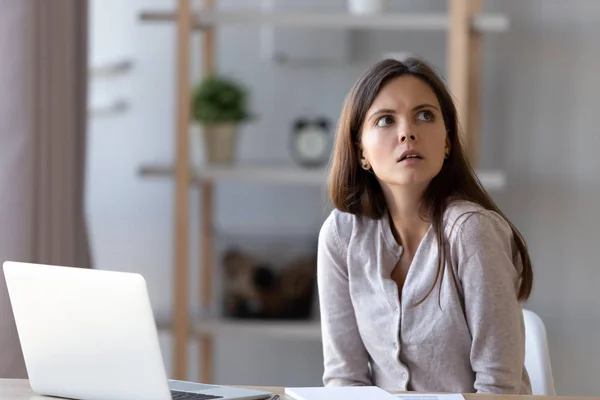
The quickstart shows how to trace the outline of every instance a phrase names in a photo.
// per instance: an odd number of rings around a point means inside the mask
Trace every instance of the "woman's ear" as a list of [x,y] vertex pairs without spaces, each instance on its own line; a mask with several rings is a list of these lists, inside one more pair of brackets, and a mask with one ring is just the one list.
[[362,146],[360,142],[361,141],[356,141],[355,144],[356,152],[359,160],[363,159],[364,157]]
[[365,159],[364,152],[359,142],[357,145],[357,150],[359,161]]
[[367,171],[371,169],[371,166],[369,162],[365,157],[363,152],[361,148],[359,148],[359,160],[361,168],[362,168]]
[[445,158],[446,160],[449,156],[451,151],[451,143],[448,135],[446,137],[445,144],[445,148],[444,155],[445,153]]

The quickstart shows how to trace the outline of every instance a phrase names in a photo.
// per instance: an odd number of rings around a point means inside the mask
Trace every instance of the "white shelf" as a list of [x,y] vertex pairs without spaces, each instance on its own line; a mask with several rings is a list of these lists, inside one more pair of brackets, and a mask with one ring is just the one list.
[[[434,14],[430,13],[389,13],[378,15],[354,15],[347,13],[309,13],[233,12],[204,12],[194,14],[194,28],[201,29],[213,26],[230,24],[253,25],[264,25],[332,29],[343,28],[389,30],[401,30],[446,31],[450,27],[449,15],[445,13]],[[509,20],[504,14],[481,14],[473,18],[472,26],[475,31],[482,32],[503,32],[509,29]],[[171,11],[143,11],[140,16],[143,21],[174,21],[176,14]]]
[[[302,340],[321,341],[321,329],[319,321],[281,321],[259,320],[209,319],[201,319],[190,317],[192,325],[190,335],[195,336],[206,335],[220,337],[231,337],[238,336],[293,340]],[[159,330],[167,331],[171,329],[171,321],[168,316],[157,314],[156,321]]]
[[116,99],[110,102],[100,103],[93,103],[88,110],[88,117],[98,117],[112,115],[122,113],[126,111],[129,107],[129,103],[124,99]]
[[[324,168],[306,169],[296,167],[280,166],[277,165],[273,166],[214,166],[198,168],[194,168],[193,175],[195,182],[200,183],[203,181],[214,181],[218,180],[225,181],[249,182],[275,184],[302,185],[310,185],[317,186],[322,185],[326,182],[327,176],[327,172]],[[141,176],[172,177],[174,169],[172,165],[164,165],[157,164],[141,166],[140,172]]]
[[[325,186],[327,179],[327,170],[323,168],[312,169],[295,167],[265,166],[241,166],[207,167],[195,168],[193,172],[193,180],[197,183],[204,181],[225,181],[248,182],[271,184]],[[506,185],[505,173],[498,170],[481,170],[476,173],[487,191],[498,191],[504,189]],[[163,164],[149,164],[141,167],[139,171],[141,176],[152,177],[174,177],[174,166]]]
[[123,59],[110,63],[93,66],[89,68],[89,75],[94,76],[109,76],[121,74],[127,72],[132,69],[133,65],[132,61],[128,59]]

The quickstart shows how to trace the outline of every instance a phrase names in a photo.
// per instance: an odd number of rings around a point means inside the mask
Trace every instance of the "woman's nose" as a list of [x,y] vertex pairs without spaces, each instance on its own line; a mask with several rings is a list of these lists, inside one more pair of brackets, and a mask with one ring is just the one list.
[[404,143],[410,140],[411,141],[415,141],[417,140],[417,136],[413,133],[407,132],[402,132],[399,137],[400,142],[403,143]]

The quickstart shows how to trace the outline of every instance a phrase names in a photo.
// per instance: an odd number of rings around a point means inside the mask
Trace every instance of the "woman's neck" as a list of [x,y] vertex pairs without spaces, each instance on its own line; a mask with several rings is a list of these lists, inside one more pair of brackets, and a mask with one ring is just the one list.
[[421,190],[414,187],[388,187],[384,189],[384,193],[388,207],[391,224],[392,232],[397,242],[410,252],[413,255],[430,226],[430,222],[422,213],[421,204],[421,200],[425,187]]

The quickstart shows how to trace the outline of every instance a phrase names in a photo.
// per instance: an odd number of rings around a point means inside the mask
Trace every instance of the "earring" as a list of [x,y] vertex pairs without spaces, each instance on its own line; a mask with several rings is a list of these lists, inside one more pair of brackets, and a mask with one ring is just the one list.
[[366,159],[362,159],[361,164],[362,168],[365,170],[369,170],[370,168],[370,166],[367,160]]

